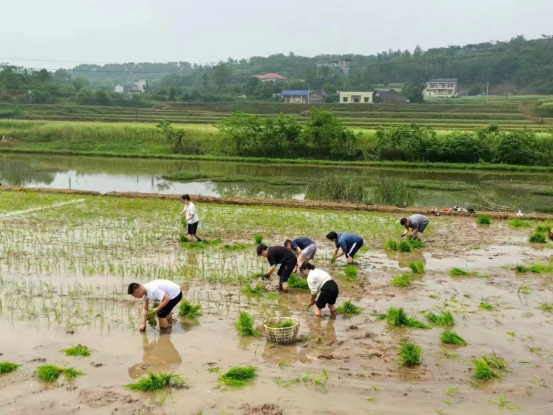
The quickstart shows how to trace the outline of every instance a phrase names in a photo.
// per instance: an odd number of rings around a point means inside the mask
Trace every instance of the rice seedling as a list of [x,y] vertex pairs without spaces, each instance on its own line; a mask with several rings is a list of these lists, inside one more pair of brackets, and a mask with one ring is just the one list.
[[285,368],[290,366],[290,364],[285,360],[281,360],[279,363],[279,367],[281,370],[285,370]]
[[404,253],[408,253],[412,251],[411,246],[411,244],[407,241],[401,241],[398,247],[399,251]]
[[263,235],[259,234],[256,234],[254,237],[254,241],[256,245],[258,245],[262,243],[263,241],[263,237],[264,239]]
[[553,312],[553,304],[551,303],[547,303],[543,302],[542,304],[541,302],[538,308],[544,313],[549,313]]
[[228,387],[237,388],[243,387],[249,385],[253,379],[257,376],[257,368],[252,366],[248,366],[244,367],[233,367],[223,375],[219,376],[219,382],[223,385]]
[[346,266],[344,270],[345,274],[344,273],[343,279],[347,280],[348,281],[356,281],[358,278],[359,270],[355,265],[351,265],[351,264]]
[[264,286],[262,285],[257,285],[254,287],[253,287],[248,283],[247,282],[242,290],[243,293],[247,295],[253,295],[262,294],[264,290]]
[[265,324],[266,326],[272,328],[282,328],[293,327],[295,324],[296,323],[292,320],[285,320],[279,323],[269,322],[267,322]]
[[72,368],[61,368],[57,366],[48,364],[50,365],[39,366],[36,373],[39,379],[46,382],[54,382],[58,380],[59,376],[63,374],[68,380],[72,380],[78,376],[83,375],[83,372],[76,370]]
[[254,328],[254,317],[246,312],[240,312],[238,320],[235,325],[238,330],[240,337],[253,336],[258,336],[262,333]]
[[536,229],[536,232],[548,234],[551,232],[552,228],[552,226],[550,225],[537,225],[535,231]]
[[372,403],[376,403],[377,398],[375,397],[369,397],[371,398],[367,398],[367,402],[368,401]]
[[491,224],[491,217],[487,215],[479,215],[477,219],[477,223],[480,224],[484,224],[488,225]]
[[179,242],[184,243],[186,243],[191,242],[188,237],[184,235],[180,235],[179,238]]
[[530,228],[531,226],[531,222],[527,220],[523,220],[519,218],[517,218],[509,220],[509,226],[514,229],[523,229]]
[[12,363],[11,362],[3,361],[5,362],[0,362],[0,374],[9,373],[17,370],[21,365]]
[[430,297],[428,298],[439,300],[440,298],[440,296],[433,294],[431,294],[427,296]]
[[474,274],[469,272],[468,272],[462,269],[455,267],[451,269],[449,273],[451,277],[462,276],[470,276]]
[[479,381],[484,381],[500,377],[499,375],[490,368],[486,360],[482,358],[483,359],[476,359],[472,360],[474,365],[474,369],[473,378]]
[[373,392],[374,390],[377,394],[380,390],[380,387],[376,385],[372,385]]
[[423,248],[426,246],[423,242],[418,239],[417,239],[412,235],[408,235],[407,237],[407,241],[413,250],[414,249]]
[[424,274],[425,272],[425,268],[423,263],[421,262],[423,261],[414,261],[409,264],[409,268],[411,268],[412,272],[416,274]]
[[492,354],[482,356],[482,359],[485,360],[489,367],[493,368],[494,369],[502,370],[507,372],[508,370],[508,365],[506,361],[501,357],[499,356],[494,352],[490,353]]
[[519,287],[517,290],[518,295],[520,296],[520,294],[525,295],[529,295],[531,292],[531,290],[527,282],[523,282]]
[[415,319],[411,318],[405,313],[403,308],[399,308],[391,307],[386,314],[379,315],[379,319],[386,319],[389,325],[398,327],[403,326],[414,328],[422,328],[426,329],[431,328],[423,323]]
[[409,340],[405,339],[400,344],[399,354],[402,365],[407,366],[412,366],[419,365],[420,361],[421,347],[415,343]]
[[513,339],[516,337],[516,333],[512,331],[507,331],[506,334],[507,334],[512,337],[510,338]]
[[295,274],[292,274],[289,278],[288,283],[289,287],[293,288],[306,289],[310,289],[306,280],[300,277]]
[[211,373],[217,373],[219,372],[221,368],[219,367],[210,367],[212,368],[208,368],[208,372]]
[[487,301],[490,301],[486,298],[482,298],[480,303],[478,307],[484,310],[489,310],[487,311],[493,310],[494,306]]
[[336,264],[336,258],[333,257],[329,259],[329,263],[332,265]]
[[169,374],[161,372],[159,374],[149,373],[146,376],[142,377],[135,382],[127,385],[128,388],[134,391],[149,392],[161,390],[165,388],[170,387],[178,388],[183,386],[186,382],[186,380],[180,376],[173,373]]
[[359,307],[355,305],[350,301],[352,300],[347,300],[338,307],[337,306],[337,311],[342,314],[359,314],[362,312],[362,308]]
[[397,241],[393,240],[388,240],[385,244],[385,245],[384,249],[387,250],[394,251],[398,251],[399,249],[399,245]]
[[220,247],[224,250],[227,250],[232,251],[236,250],[240,250],[244,249],[249,248],[253,245],[249,244],[239,243],[235,243],[233,244],[225,244]]
[[524,273],[528,272],[537,273],[549,272],[553,272],[553,265],[534,264],[529,266],[517,265],[514,269],[518,272]]
[[392,286],[397,287],[408,287],[412,284],[410,280],[411,274],[407,273],[405,273],[394,277],[391,283]]
[[440,314],[436,314],[432,312],[430,312],[426,313],[425,317],[436,325],[446,327],[452,327],[456,324],[455,323],[454,319],[450,311],[442,311]]
[[194,319],[202,315],[203,314],[199,311],[201,310],[201,306],[200,304],[196,305],[193,305],[187,301],[182,300],[180,304],[179,312],[179,316]]
[[444,331],[441,335],[441,339],[442,343],[446,344],[459,345],[467,345],[468,343],[460,336],[456,333],[452,331]]
[[493,400],[488,400],[488,402],[498,405],[501,408],[503,408],[511,410],[519,410],[522,408],[516,406],[510,405],[511,403],[512,402],[506,399],[506,394],[501,394],[498,402],[492,401]]
[[62,350],[65,352],[66,356],[76,356],[87,357],[91,355],[92,351],[86,346],[80,345],[76,345],[78,346]]
[[547,243],[547,239],[545,235],[545,234],[537,232],[530,236],[529,241],[531,243],[538,243],[545,244]]
[[457,393],[459,388],[460,387],[450,387],[445,390],[445,394],[453,395]]

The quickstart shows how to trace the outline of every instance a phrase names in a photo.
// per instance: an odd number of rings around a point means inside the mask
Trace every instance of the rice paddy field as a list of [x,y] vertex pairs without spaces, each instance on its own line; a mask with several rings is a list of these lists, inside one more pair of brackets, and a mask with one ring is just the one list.
[[[552,414],[553,352],[551,329],[553,322],[553,243],[529,243],[531,235],[544,234],[553,224],[522,219],[479,221],[474,217],[433,217],[422,244],[400,243],[399,215],[329,210],[212,204],[197,204],[200,217],[199,234],[211,243],[195,244],[180,242],[183,229],[179,214],[182,206],[176,199],[170,200],[0,190],[0,351],[0,414],[321,414],[402,414],[425,413],[454,414],[499,414],[517,410],[526,414]],[[338,318],[316,318],[306,308],[310,291],[294,287],[289,294],[278,294],[276,279],[265,281],[255,277],[269,266],[255,255],[255,236],[270,245],[281,245],[286,238],[308,236],[319,246],[314,264],[332,273],[340,288]],[[180,284],[186,305],[170,331],[161,334],[159,328],[149,325],[145,333],[139,333],[141,302],[126,294],[129,282],[144,283],[161,277]],[[357,232],[366,241],[353,271],[341,257],[334,265],[329,262],[333,247],[324,237],[329,230]],[[272,317],[296,318],[301,322],[296,342],[284,345],[265,341],[262,321]],[[252,321],[251,330],[242,329]]]

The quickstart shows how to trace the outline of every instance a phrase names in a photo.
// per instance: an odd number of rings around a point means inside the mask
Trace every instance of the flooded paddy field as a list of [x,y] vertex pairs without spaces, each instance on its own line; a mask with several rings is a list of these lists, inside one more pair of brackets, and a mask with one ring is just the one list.
[[[182,205],[174,201],[38,193],[32,192],[0,192],[0,360],[22,365],[15,372],[0,374],[0,413],[5,414],[381,414],[498,414],[517,410],[526,414],[553,414],[553,272],[553,243],[529,244],[529,237],[540,223],[529,222],[519,229],[510,228],[508,221],[493,220],[491,225],[476,225],[476,218],[433,218],[424,239],[425,247],[405,253],[383,249],[389,239],[399,241],[399,215],[352,212],[197,204],[200,217],[199,236],[221,243],[194,248],[178,242],[183,229],[179,215]],[[278,294],[276,276],[266,283],[253,276],[269,268],[266,262],[255,255],[254,235],[262,235],[267,245],[281,245],[287,238],[309,236],[320,247],[313,264],[332,273],[340,288],[339,305],[348,300],[362,308],[362,314],[317,318],[305,310],[310,292],[294,288],[290,294]],[[202,315],[194,319],[179,317],[169,333],[160,334],[159,328],[148,326],[146,333],[139,333],[141,302],[126,294],[129,282],[143,283],[160,278],[172,280],[181,285],[186,301],[200,305]],[[288,316],[300,319],[298,341],[288,345],[272,344],[261,337],[240,337],[234,325],[241,310],[252,314],[258,327],[267,317]],[[333,247],[324,237],[331,230],[357,232],[366,242],[358,261],[359,277],[346,279],[343,257],[334,266],[329,263]],[[155,393],[134,392],[125,386],[151,372],[177,373],[186,379],[186,387]],[[233,390],[221,387],[217,378],[233,366],[256,366],[258,375],[250,386]],[[72,382],[62,378],[49,385],[36,378],[36,368],[47,363],[84,372]],[[379,317],[393,307],[403,307],[407,315],[430,326],[426,329],[396,327]],[[403,339],[408,339],[421,347],[420,365],[404,367],[398,354]],[[409,265],[416,260],[424,263],[425,273],[410,275],[408,287],[392,286],[393,277],[409,272]],[[487,359],[497,378],[485,381],[476,380],[474,360]],[[426,314],[451,312],[455,326],[445,328],[429,321]],[[456,346],[441,343],[442,332],[452,330],[469,344]],[[89,357],[66,356],[61,350],[83,344],[93,351]],[[542,272],[517,272],[517,265],[539,265]],[[260,294],[247,294],[247,285],[264,287]]]

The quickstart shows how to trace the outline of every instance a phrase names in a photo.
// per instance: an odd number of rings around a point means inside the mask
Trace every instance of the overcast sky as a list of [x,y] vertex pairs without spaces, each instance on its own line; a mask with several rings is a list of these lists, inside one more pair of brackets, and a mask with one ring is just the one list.
[[[0,0],[0,61],[24,66],[45,68],[72,67],[79,63],[103,63],[188,61],[194,63],[207,63],[232,58],[237,59],[291,52],[312,57],[319,54],[370,54],[389,49],[412,49],[418,44],[424,49],[435,47],[509,39],[520,34],[528,38],[537,38],[542,34],[553,35],[553,0],[282,0],[276,1],[226,0]],[[15,59],[50,60],[55,62],[25,61]]]

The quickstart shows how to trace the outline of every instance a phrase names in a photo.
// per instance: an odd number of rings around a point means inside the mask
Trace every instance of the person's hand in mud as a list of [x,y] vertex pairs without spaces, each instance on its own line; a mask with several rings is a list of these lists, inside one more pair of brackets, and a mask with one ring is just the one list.
[[139,332],[145,332],[146,330],[146,326],[144,323],[143,325],[141,325],[139,330],[141,331]]

